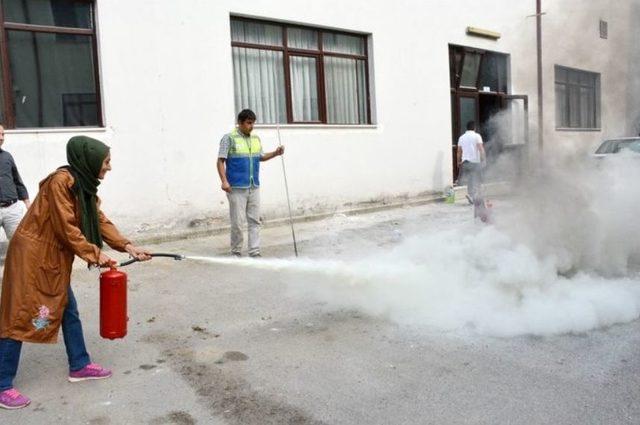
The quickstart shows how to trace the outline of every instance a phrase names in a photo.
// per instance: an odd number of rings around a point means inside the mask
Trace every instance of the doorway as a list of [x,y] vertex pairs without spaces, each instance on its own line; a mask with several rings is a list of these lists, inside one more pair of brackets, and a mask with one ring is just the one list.
[[[487,166],[491,167],[500,156],[508,152],[515,152],[519,155],[526,144],[528,136],[528,114],[527,95],[511,96],[508,91],[508,76],[509,56],[505,54],[461,46],[449,45],[452,125],[452,147],[453,181],[457,180],[459,171],[457,167],[456,155],[458,138],[466,131],[466,126],[469,121],[476,121],[476,130],[482,136],[487,157]],[[509,179],[504,175],[493,175],[498,179]]]

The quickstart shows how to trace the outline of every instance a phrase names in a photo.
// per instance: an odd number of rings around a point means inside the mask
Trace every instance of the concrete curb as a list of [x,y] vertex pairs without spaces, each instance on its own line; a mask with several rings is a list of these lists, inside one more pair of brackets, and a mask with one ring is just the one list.
[[[293,223],[304,223],[322,220],[338,214],[343,214],[348,216],[365,214],[406,207],[423,205],[436,202],[443,202],[445,198],[440,195],[432,195],[428,196],[407,199],[403,201],[389,202],[388,203],[383,201],[369,206],[347,209],[293,217]],[[230,231],[230,225],[223,225],[195,231],[188,231],[178,232],[166,235],[155,235],[143,236],[133,239],[136,244],[143,245],[148,245],[175,241],[177,240],[199,238],[217,235]],[[269,220],[263,221],[263,227],[268,228],[289,225],[289,217],[280,217]]]
[[[340,214],[348,216],[360,215],[401,208],[424,205],[431,203],[444,202],[445,197],[437,192],[411,198],[399,198],[389,201],[382,200],[369,205],[306,215],[292,217],[294,223],[304,223],[322,220]],[[141,235],[132,239],[137,245],[149,245],[175,241],[185,239],[193,239],[213,236],[229,232],[230,225],[218,225],[196,230],[185,230],[163,235],[155,234],[145,236]],[[487,192],[493,196],[500,196],[509,192],[510,187],[509,183],[499,182],[497,183],[488,183],[484,185]],[[263,227],[268,228],[289,225],[289,217],[280,217],[263,221]],[[457,200],[463,199],[466,192],[466,186],[454,186]],[[7,242],[0,242],[0,255],[3,257],[6,252]],[[4,264],[4,258],[0,259],[0,265]]]

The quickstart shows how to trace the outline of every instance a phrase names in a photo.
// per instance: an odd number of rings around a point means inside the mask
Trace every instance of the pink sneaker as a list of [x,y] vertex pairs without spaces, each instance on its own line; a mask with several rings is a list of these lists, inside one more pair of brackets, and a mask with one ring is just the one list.
[[69,376],[68,378],[69,382],[78,382],[88,380],[106,379],[112,376],[112,372],[108,370],[97,364],[91,363],[84,367],[84,368],[77,371],[70,372]]
[[18,391],[13,388],[0,392],[0,407],[7,409],[19,409],[24,407],[30,404],[31,400],[23,395]]

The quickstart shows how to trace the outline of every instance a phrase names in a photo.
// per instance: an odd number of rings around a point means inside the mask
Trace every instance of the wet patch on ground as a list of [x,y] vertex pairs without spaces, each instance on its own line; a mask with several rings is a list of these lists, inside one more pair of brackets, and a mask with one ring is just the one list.
[[163,416],[155,418],[149,422],[152,425],[192,425],[196,424],[196,420],[188,413],[183,411],[175,411]]
[[212,414],[223,417],[230,425],[250,425],[254,424],[267,425],[293,424],[298,425],[320,425],[324,423],[311,418],[305,411],[289,404],[274,395],[261,393],[253,389],[250,383],[239,374],[237,368],[217,362],[214,357],[234,362],[248,360],[248,355],[238,351],[219,352],[214,349],[204,355],[186,347],[185,341],[174,335],[148,335],[144,340],[161,346],[168,365],[183,377],[199,397],[200,402],[208,408]]
[[143,370],[149,370],[153,369],[157,367],[157,365],[144,364],[139,366],[139,368]]
[[248,356],[245,354],[241,352],[237,351],[226,351],[223,356],[223,360],[236,361],[244,361],[248,360]]
[[99,416],[101,417],[96,417],[89,420],[89,425],[107,425],[111,423],[109,417],[105,416]]

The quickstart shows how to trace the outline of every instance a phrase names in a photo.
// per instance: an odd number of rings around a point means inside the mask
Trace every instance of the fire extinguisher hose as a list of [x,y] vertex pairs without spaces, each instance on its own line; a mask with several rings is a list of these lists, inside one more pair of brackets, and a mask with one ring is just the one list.
[[[149,255],[152,257],[163,257],[172,258],[177,261],[183,260],[186,256],[178,254],[162,253],[153,253]],[[123,262],[118,265],[118,267],[123,267],[134,263],[139,261],[141,261],[136,258],[131,259]]]

